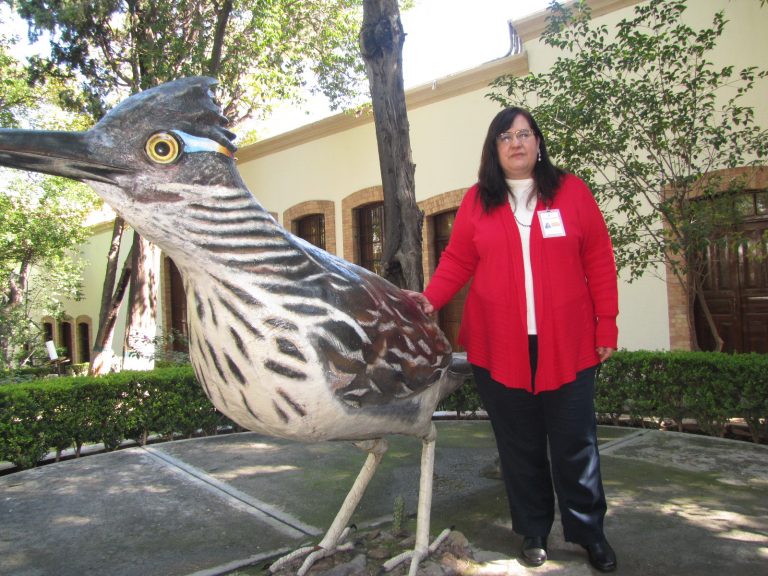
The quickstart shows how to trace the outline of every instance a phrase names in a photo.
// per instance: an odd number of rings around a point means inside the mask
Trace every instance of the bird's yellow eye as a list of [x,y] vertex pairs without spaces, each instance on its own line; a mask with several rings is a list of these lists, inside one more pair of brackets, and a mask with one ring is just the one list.
[[172,134],[165,132],[162,132],[151,135],[145,146],[145,150],[150,159],[154,162],[160,164],[168,164],[172,163],[178,159],[180,155],[181,149],[179,141]]

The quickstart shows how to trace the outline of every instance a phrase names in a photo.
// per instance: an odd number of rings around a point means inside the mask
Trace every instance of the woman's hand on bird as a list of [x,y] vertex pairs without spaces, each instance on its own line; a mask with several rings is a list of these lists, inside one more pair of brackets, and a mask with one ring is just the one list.
[[434,306],[430,302],[422,293],[416,291],[406,290],[402,290],[416,303],[424,314],[429,315],[434,314],[435,310]]

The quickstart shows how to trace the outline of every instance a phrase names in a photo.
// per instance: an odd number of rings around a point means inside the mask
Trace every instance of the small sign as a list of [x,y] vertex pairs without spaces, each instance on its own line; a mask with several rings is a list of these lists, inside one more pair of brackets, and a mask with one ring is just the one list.
[[51,361],[59,359],[58,358],[58,356],[54,342],[50,340],[45,343],[48,354]]
[[551,209],[538,212],[542,233],[544,238],[560,237],[564,237],[566,234],[559,209]]

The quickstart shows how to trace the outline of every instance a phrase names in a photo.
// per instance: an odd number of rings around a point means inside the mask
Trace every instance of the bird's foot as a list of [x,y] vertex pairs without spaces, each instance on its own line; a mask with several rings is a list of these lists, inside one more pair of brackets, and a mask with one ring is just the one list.
[[296,572],[297,576],[304,576],[312,567],[318,561],[332,555],[338,552],[350,550],[354,547],[354,542],[344,542],[350,530],[349,526],[342,533],[336,545],[330,547],[312,546],[308,546],[300,548],[280,558],[270,565],[268,569],[268,573],[275,574],[281,569],[288,565],[292,562],[306,555],[306,557],[300,568]]
[[362,468],[332,524],[319,544],[311,547],[306,547],[289,554],[273,563],[269,570],[273,574],[281,567],[296,559],[308,554],[297,574],[303,576],[308,572],[314,563],[323,558],[342,550],[347,550],[353,548],[353,543],[343,544],[350,530],[348,523],[379,463],[386,452],[388,444],[385,439],[375,439],[354,444],[367,451],[368,455]]
[[406,551],[392,558],[383,564],[382,568],[385,572],[389,572],[407,560],[411,560],[409,572],[409,576],[415,576],[420,562],[437,550],[450,533],[451,529],[447,528],[424,550],[415,549]]

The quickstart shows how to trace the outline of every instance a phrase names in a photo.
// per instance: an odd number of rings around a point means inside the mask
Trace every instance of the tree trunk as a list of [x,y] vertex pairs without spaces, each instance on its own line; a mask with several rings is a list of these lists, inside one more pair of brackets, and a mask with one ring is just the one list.
[[89,368],[89,375],[100,375],[109,372],[112,353],[111,348],[116,320],[121,305],[125,290],[125,286],[130,276],[130,255],[121,276],[121,285],[115,286],[121,244],[126,222],[119,216],[116,216],[113,227],[112,238],[107,256],[107,263],[103,285],[99,316],[98,330],[94,341]]
[[[25,305],[25,297],[28,289],[29,279],[32,269],[31,259],[25,257],[19,267],[19,273],[14,270],[9,271],[7,288],[0,291],[0,318],[9,318],[13,315],[15,310]],[[21,349],[12,344],[11,334],[15,331],[3,322],[0,322],[0,370],[12,367],[15,354]],[[26,362],[27,358],[18,365],[22,365]]]
[[692,315],[694,314],[693,305],[693,301],[698,300],[698,303],[706,320],[708,329],[712,335],[715,342],[715,351],[722,352],[724,344],[724,341],[720,335],[713,317],[705,295],[701,287],[701,284],[697,282],[695,285],[692,301],[689,307],[692,320],[692,340],[695,344],[695,350],[701,350],[695,328],[695,319]]
[[157,311],[158,277],[160,249],[134,232],[132,255],[132,272],[130,282],[129,302],[123,358],[123,368],[130,370],[149,370],[154,367],[155,343],[157,328],[156,315]]
[[224,0],[220,7],[216,12],[216,20],[214,40],[210,59],[208,65],[207,74],[213,77],[217,77],[221,66],[221,60],[225,34],[230,16],[233,9],[233,0]]
[[401,22],[397,0],[364,0],[364,15],[360,38],[361,52],[366,65],[372,99],[384,199],[384,222],[385,228],[382,261],[383,276],[398,286],[419,291],[423,288],[422,245],[421,231],[423,215],[416,205],[414,180],[415,166],[412,161],[408,121],[402,75],[402,49],[405,37]]
[[25,259],[21,264],[18,274],[12,271],[9,276],[8,300],[4,304],[4,308],[9,310],[21,305],[28,287],[29,277],[32,268],[30,260]]
[[112,345],[114,337],[114,331],[122,302],[131,276],[132,255],[129,254],[118,282],[114,294],[109,301],[109,308],[100,324],[89,368],[89,375],[102,375],[108,373],[111,369],[113,354]]
[[684,289],[687,299],[688,322],[689,336],[692,350],[702,350],[699,340],[696,327],[696,314],[695,305],[697,301],[700,306],[710,332],[715,342],[715,351],[721,352],[725,343],[720,335],[703,289],[703,284],[705,280],[706,270],[697,261],[700,256],[693,256],[687,252],[684,257],[684,270],[675,269],[675,275],[678,281]]

